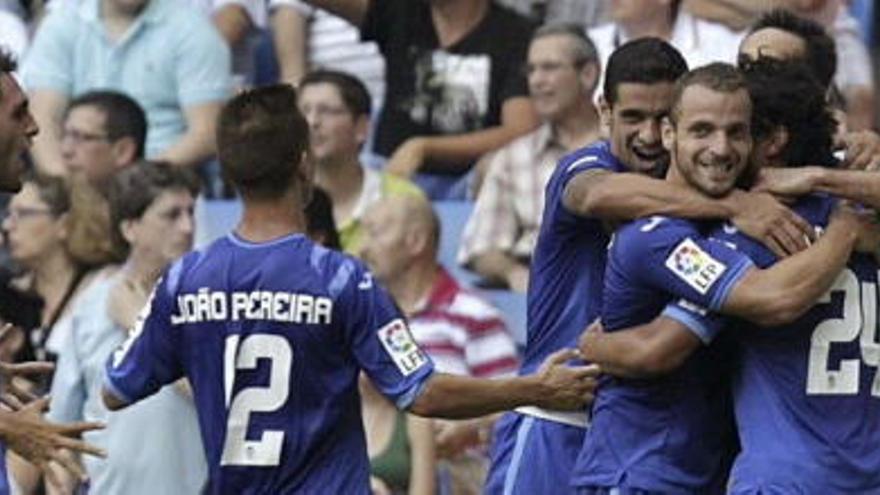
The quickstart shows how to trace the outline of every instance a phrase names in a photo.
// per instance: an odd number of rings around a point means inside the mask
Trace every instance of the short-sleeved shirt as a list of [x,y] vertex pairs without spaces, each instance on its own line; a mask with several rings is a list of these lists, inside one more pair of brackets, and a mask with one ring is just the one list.
[[386,90],[383,108],[379,117],[374,151],[383,156],[390,156],[401,143],[414,136],[461,134],[500,125],[502,104],[510,98],[529,95],[522,70],[533,25],[527,19],[492,1],[485,16],[468,34],[448,47],[441,49],[432,18],[429,2],[406,0],[372,0],[361,29],[363,39],[377,42],[386,62]]
[[486,177],[478,195],[473,212],[465,227],[457,261],[466,266],[472,263],[475,257],[496,249],[522,260],[530,260],[536,243],[545,201],[545,188],[558,162],[567,151],[554,137],[552,126],[546,123],[534,131],[515,140],[489,155],[489,163]]
[[79,298],[71,318],[69,342],[60,349],[50,395],[51,401],[47,417],[54,422],[97,421],[107,424],[105,429],[84,433],[84,440],[107,451],[109,457],[102,459],[83,455],[83,462],[90,479],[89,486],[92,493],[119,493],[148,495],[158,493],[199,494],[208,474],[194,402],[175,386],[165,387],[154,396],[123,411],[111,414],[103,405],[101,397],[105,363],[110,354],[126,339],[126,332],[110,319],[108,309],[110,294],[119,281],[119,276],[96,280]]
[[[774,328],[765,328],[737,320],[728,321],[728,331],[737,341],[739,360],[733,382],[735,412],[742,448],[731,474],[731,493],[880,493],[880,408],[880,345],[877,338],[877,307],[878,263],[871,255],[853,254],[831,288],[813,307],[792,323]],[[751,257],[758,266],[767,267],[778,261],[771,251],[729,225],[713,233],[717,238],[730,243]],[[802,200],[792,208],[807,221],[820,228],[826,227],[835,202],[832,198],[816,195]]]
[[[664,377],[647,380],[604,377],[593,406],[591,427],[588,431],[573,474],[573,484],[577,486],[606,487],[624,486],[654,493],[709,493],[722,466],[723,440],[727,425],[722,401],[710,400],[729,369],[718,365],[722,351],[715,349],[699,349],[677,370]],[[681,219],[650,217],[629,223],[617,230],[608,254],[602,316],[606,331],[611,332],[649,322],[662,313],[668,302],[681,297],[710,310],[719,310],[732,289],[754,264],[746,255],[720,242],[707,238],[707,226]],[[706,312],[692,305],[686,314],[681,311],[665,313],[682,322],[704,342],[710,342],[720,328],[716,325],[698,324],[692,314]]]
[[601,141],[562,157],[547,186],[546,200],[541,227],[532,260],[527,298],[527,338],[521,374],[532,374],[550,354],[566,347],[575,347],[580,334],[600,313],[608,242],[610,238],[600,219],[576,215],[567,209],[563,203],[564,191],[569,182],[577,175],[595,170],[621,173],[627,169],[611,154],[609,142]]
[[151,0],[129,30],[116,42],[109,40],[100,16],[100,0],[84,0],[58,6],[49,13],[39,27],[22,69],[24,85],[29,91],[50,90],[72,98],[91,90],[108,89],[123,92],[135,99],[145,110],[148,122],[147,157],[157,156],[174,144],[187,128],[184,109],[195,105],[226,100],[231,91],[230,56],[228,46],[207,18],[189,5],[178,0]]
[[106,387],[121,400],[131,402],[153,394],[160,386],[187,375],[192,385],[209,466],[209,493],[369,493],[368,463],[357,386],[358,373],[364,369],[378,389],[401,409],[411,406],[433,372],[433,363],[415,344],[404,321],[390,297],[358,260],[315,244],[299,233],[256,245],[231,234],[175,263],[157,286],[140,325],[108,363]]

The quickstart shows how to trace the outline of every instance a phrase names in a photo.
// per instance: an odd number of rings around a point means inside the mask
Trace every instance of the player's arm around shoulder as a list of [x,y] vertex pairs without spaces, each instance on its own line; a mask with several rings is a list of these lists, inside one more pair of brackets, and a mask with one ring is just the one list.
[[533,375],[499,379],[481,379],[435,372],[426,383],[421,393],[411,405],[409,411],[420,416],[441,417],[452,419],[472,418],[529,405],[558,410],[580,410],[592,401],[598,375],[600,371],[597,365],[573,365],[568,362],[580,356],[574,349],[564,349],[553,354],[547,358],[538,372]]

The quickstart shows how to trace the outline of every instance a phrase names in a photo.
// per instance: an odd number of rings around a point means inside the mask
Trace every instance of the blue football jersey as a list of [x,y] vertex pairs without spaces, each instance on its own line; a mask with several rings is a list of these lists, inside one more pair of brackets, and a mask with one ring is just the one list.
[[[720,352],[710,347],[698,350],[675,372],[657,379],[641,380],[604,377],[593,405],[593,417],[573,474],[573,485],[587,487],[624,487],[660,493],[707,493],[714,487],[721,465],[727,424],[719,419],[725,415],[722,401],[712,399],[727,370],[719,364]],[[663,312],[668,302],[681,297],[693,303],[676,312],[665,312],[669,316],[683,322],[708,344],[719,330],[714,322],[703,323],[698,316],[707,309],[719,309],[735,285],[753,265],[747,256],[724,244],[707,238],[701,225],[685,220],[652,216],[626,224],[617,231],[609,251],[606,273],[602,318],[606,331],[610,332],[649,322]]]
[[433,365],[414,343],[407,326],[389,295],[375,283],[370,273],[356,259],[318,246],[299,233],[268,243],[252,244],[230,234],[200,252],[191,253],[167,270],[130,339],[109,359],[106,386],[121,399],[130,402],[149,396],[163,386],[185,376],[191,382],[209,467],[209,494],[369,493],[368,467],[357,383],[359,371],[364,369],[379,389],[401,409],[410,406],[433,371]]
[[600,219],[582,217],[569,212],[563,204],[563,195],[566,186],[573,177],[591,169],[621,172],[627,169],[611,154],[609,142],[601,141],[563,157],[549,180],[546,190],[546,198],[541,227],[531,263],[527,303],[527,340],[521,372],[526,375],[535,372],[547,356],[563,348],[575,346],[580,333],[599,315],[607,249],[609,237]]
[[[877,299],[878,265],[872,256],[854,254],[828,293],[804,315],[791,324],[774,328],[763,328],[744,322],[732,321],[728,329],[738,342],[740,361],[733,379],[735,411],[742,447],[731,476],[733,493],[790,493],[855,494],[880,493],[880,375],[876,372],[880,361],[880,345],[877,341]],[[714,233],[718,238],[736,245],[762,267],[772,265],[777,259],[769,250],[729,226]],[[825,227],[835,201],[825,196],[811,196],[800,201],[793,209],[813,225]]]

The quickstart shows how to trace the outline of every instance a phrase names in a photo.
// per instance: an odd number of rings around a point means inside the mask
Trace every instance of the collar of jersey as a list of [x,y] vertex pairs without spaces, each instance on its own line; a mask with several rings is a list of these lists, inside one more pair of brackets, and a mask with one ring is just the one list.
[[275,246],[281,244],[291,241],[302,239],[306,237],[303,233],[292,233],[269,241],[261,242],[254,242],[246,240],[240,237],[236,232],[232,231],[226,235],[229,241],[236,245],[244,248],[255,249]]

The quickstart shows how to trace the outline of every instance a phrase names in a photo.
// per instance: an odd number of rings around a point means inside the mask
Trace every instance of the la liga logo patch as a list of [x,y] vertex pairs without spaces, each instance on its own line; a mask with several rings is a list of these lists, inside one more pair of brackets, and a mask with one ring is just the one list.
[[379,329],[377,333],[381,343],[400,371],[406,377],[428,362],[427,357],[416,344],[412,337],[406,324],[400,319],[396,319]]
[[702,249],[691,239],[687,238],[675,248],[666,260],[665,265],[677,276],[701,294],[705,295],[714,283],[719,279],[726,269],[726,265],[718,261]]

